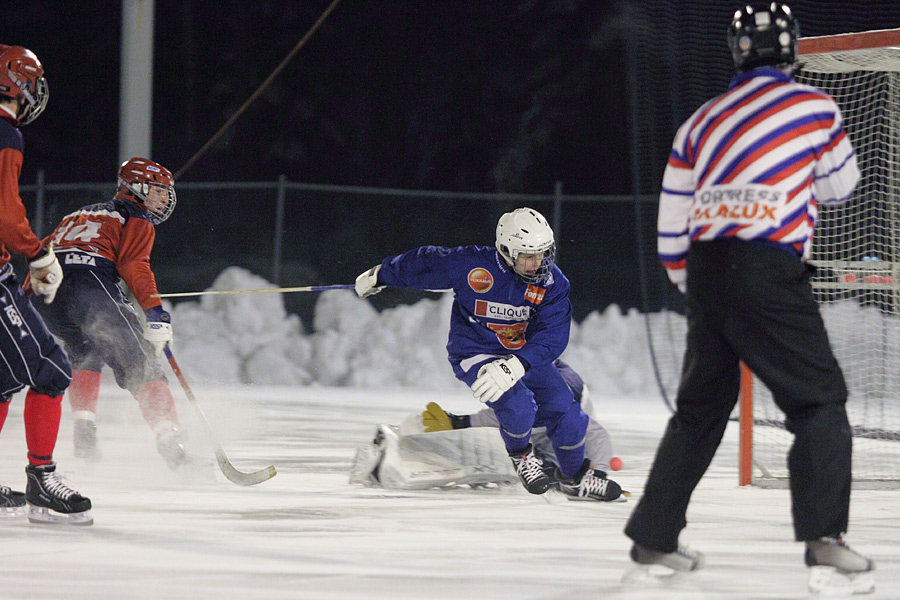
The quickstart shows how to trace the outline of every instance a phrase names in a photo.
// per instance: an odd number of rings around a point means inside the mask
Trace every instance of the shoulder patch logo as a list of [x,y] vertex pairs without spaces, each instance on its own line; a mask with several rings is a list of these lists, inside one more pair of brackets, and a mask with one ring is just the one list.
[[471,270],[469,273],[467,278],[469,286],[477,293],[485,293],[491,289],[494,283],[493,276],[486,269],[478,267]]
[[532,285],[528,285],[524,295],[524,299],[529,302],[533,304],[538,305],[542,302],[546,289]]

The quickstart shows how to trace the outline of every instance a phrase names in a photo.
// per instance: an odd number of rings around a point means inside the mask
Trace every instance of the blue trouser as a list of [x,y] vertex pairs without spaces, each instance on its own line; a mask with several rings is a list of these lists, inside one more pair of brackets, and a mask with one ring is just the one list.
[[[0,402],[27,386],[42,394],[52,397],[63,395],[71,380],[71,367],[65,354],[49,332],[41,318],[25,295],[14,274],[9,264],[0,269],[0,359]],[[43,303],[43,298],[35,298],[36,302]]]
[[[546,427],[547,433],[557,457],[563,475],[570,477],[578,472],[584,461],[584,442],[589,418],[574,399],[574,395],[553,363],[530,368],[520,380],[496,401],[488,404],[493,410],[500,425],[500,432],[509,453],[516,454],[527,448],[533,427]],[[454,372],[458,379],[471,386],[477,377],[479,368],[499,357],[492,357],[471,366],[467,371],[457,363],[453,364]]]

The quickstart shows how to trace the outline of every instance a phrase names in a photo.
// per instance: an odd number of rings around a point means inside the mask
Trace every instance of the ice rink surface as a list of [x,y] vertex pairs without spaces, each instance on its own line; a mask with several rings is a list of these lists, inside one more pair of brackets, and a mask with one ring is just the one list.
[[[622,585],[629,545],[621,530],[640,492],[669,412],[657,397],[606,397],[593,392],[595,411],[611,433],[616,454],[624,460],[624,469],[612,476],[634,494],[628,503],[603,504],[545,500],[519,489],[399,492],[349,485],[348,472],[356,448],[369,441],[378,423],[395,423],[434,400],[453,412],[466,412],[480,407],[463,388],[458,393],[311,387],[195,386],[194,390],[227,453],[238,468],[249,472],[274,463],[279,475],[259,485],[243,488],[226,481],[212,463],[208,481],[186,481],[171,474],[157,455],[151,435],[130,396],[105,382],[100,401],[99,435],[103,461],[90,465],[72,457],[71,411],[65,404],[56,458],[61,472],[94,503],[93,527],[34,526],[24,519],[0,520],[0,599],[43,600],[233,599],[500,600],[644,599],[689,600],[808,598],[801,545],[792,541],[788,491],[737,487],[736,424],[730,426],[716,459],[695,493],[682,542],[707,553],[707,569],[671,585]],[[877,561],[876,593],[864,598],[899,599],[900,591],[900,491],[854,491],[848,542]],[[0,442],[0,483],[24,489],[25,447],[22,417],[23,395],[15,396]],[[191,451],[212,458],[212,449],[183,394],[176,392]]]

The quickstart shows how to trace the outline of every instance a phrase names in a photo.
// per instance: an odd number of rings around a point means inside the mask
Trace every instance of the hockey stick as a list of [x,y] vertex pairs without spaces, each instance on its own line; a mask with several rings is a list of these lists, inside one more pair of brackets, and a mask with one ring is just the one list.
[[243,290],[212,290],[200,292],[173,293],[165,294],[155,294],[151,297],[165,298],[228,294],[257,293],[277,293],[300,292],[315,292],[340,289],[354,289],[356,284],[337,284],[331,285],[275,288]]
[[247,473],[237,470],[232,464],[226,455],[221,445],[217,440],[212,429],[175,358],[170,348],[166,346],[164,350],[166,356],[172,369],[180,383],[186,395],[202,421],[214,446],[216,458],[220,469],[228,480],[238,485],[247,486],[254,485],[269,480],[277,474],[274,465],[254,472]]

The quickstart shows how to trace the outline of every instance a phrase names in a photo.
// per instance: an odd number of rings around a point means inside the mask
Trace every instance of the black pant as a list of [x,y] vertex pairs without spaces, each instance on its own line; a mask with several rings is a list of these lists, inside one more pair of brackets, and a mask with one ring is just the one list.
[[851,433],[845,409],[847,393],[843,375],[833,355],[817,305],[813,297],[806,265],[797,257],[781,249],[735,240],[693,243],[687,259],[687,299],[688,339],[676,410],[661,441],[642,498],[628,522],[625,533],[635,541],[652,549],[667,552],[676,550],[679,533],[686,525],[685,515],[692,492],[712,460],[738,397],[740,376],[739,363],[742,359],[773,393],[775,403],[786,415],[787,428],[796,436],[788,457],[795,536],[800,542],[847,531],[851,474]]

